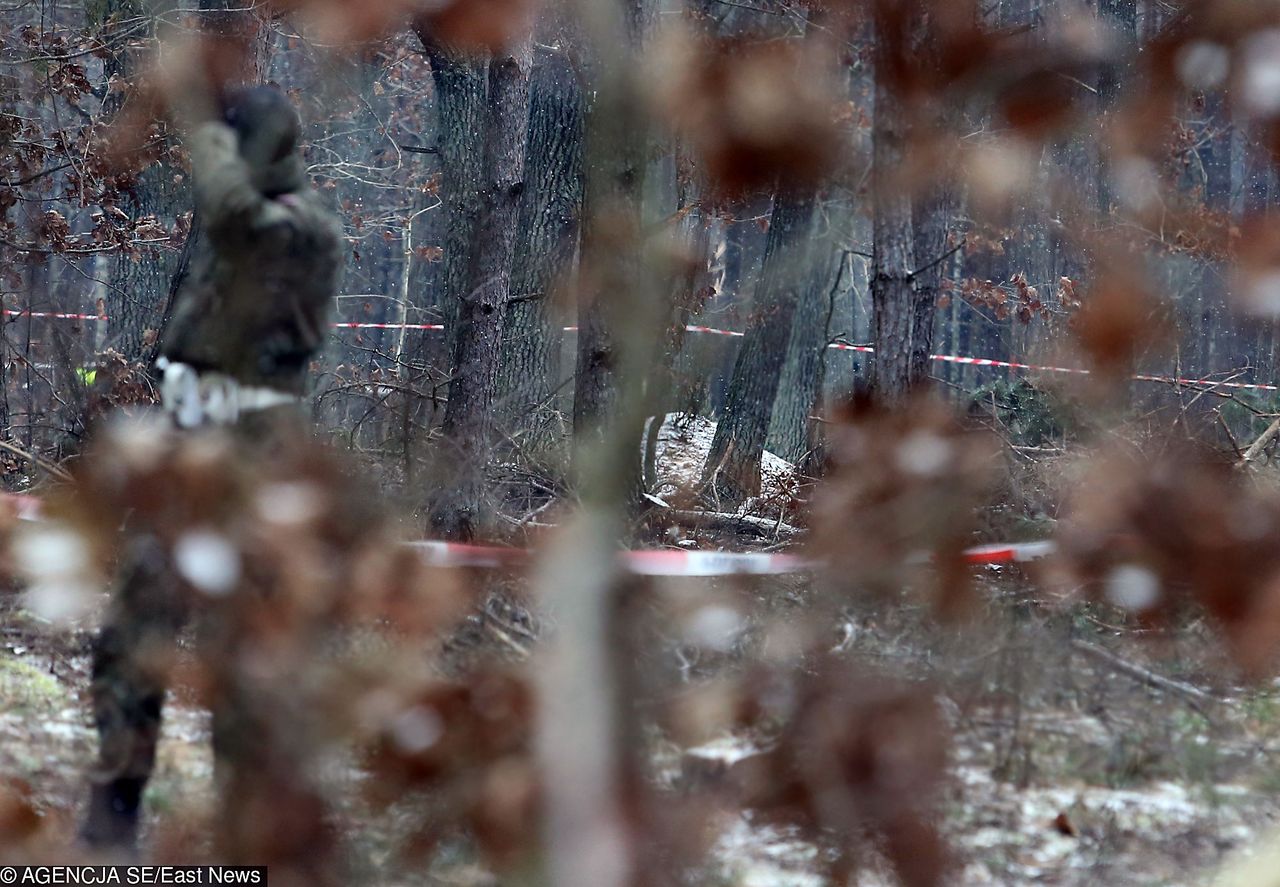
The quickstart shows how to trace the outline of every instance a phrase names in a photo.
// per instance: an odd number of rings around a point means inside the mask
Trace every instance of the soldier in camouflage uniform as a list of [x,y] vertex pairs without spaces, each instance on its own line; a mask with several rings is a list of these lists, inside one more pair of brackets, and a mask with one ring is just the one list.
[[342,263],[341,232],[335,217],[307,184],[302,160],[295,149],[300,126],[294,109],[277,89],[261,87],[247,91],[227,112],[229,123],[211,122],[196,128],[190,143],[197,211],[207,242],[194,261],[192,274],[180,290],[160,353],[170,362],[181,362],[200,372],[224,374],[243,386],[259,387],[297,396],[303,393],[307,363],[322,345]]
[[[301,123],[287,98],[275,88],[256,86],[228,99],[224,118],[192,126],[188,139],[198,220],[203,233],[189,275],[179,289],[170,323],[161,338],[162,396],[178,427],[229,425],[248,453],[269,443],[274,426],[299,423],[307,366],[322,344],[337,288],[342,256],[340,225],[308,184],[297,146]],[[162,708],[177,637],[188,619],[188,605],[163,546],[144,533],[127,534],[118,588],[94,650],[92,681],[93,707],[101,744],[84,835],[90,844],[132,847],[136,842],[141,795],[154,765]],[[256,730],[268,714],[216,710],[214,734],[220,768],[229,755],[239,756],[230,769],[263,765],[280,750],[247,751],[255,744],[237,733]]]

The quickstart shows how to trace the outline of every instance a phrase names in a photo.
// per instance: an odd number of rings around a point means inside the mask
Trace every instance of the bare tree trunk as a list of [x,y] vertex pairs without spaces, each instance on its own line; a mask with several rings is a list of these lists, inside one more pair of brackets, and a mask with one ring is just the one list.
[[[937,179],[915,196],[912,207],[912,258],[913,316],[909,384],[914,387],[926,385],[931,376],[931,356],[934,350],[938,292],[948,253],[948,234],[956,203],[952,185],[955,174],[954,166],[944,161],[943,169],[937,171]],[[935,70],[943,64],[933,16],[926,12],[913,23],[916,31],[914,53],[921,64]],[[941,134],[948,139],[958,135],[960,115],[955,108],[943,107],[938,109]],[[1030,215],[1030,208],[1024,208],[1024,214]]]
[[[105,300],[109,320],[105,344],[132,360],[142,360],[148,339],[155,339],[160,327],[178,253],[173,244],[155,245],[141,245],[135,254],[124,252],[114,254]],[[138,39],[153,34],[156,20],[154,13],[138,0],[109,0],[100,7],[103,32],[114,38],[106,41],[106,45],[116,47],[103,60],[104,82],[116,78],[127,82],[136,75],[137,61],[129,49]],[[128,194],[127,210],[134,221],[151,215],[168,229],[180,207],[185,206],[186,185],[174,185],[174,169],[167,162],[150,163],[138,173]],[[109,90],[104,108],[105,116],[114,117],[124,108],[124,93]]]
[[792,324],[807,266],[814,204],[812,191],[781,191],[774,201],[759,288],[734,368],[722,416],[717,426],[702,478],[705,496],[710,500],[735,505],[760,491],[760,463],[791,335]]
[[531,74],[528,136],[526,146],[526,179],[511,286],[511,298],[506,313],[499,384],[502,411],[513,430],[541,435],[550,429],[546,410],[556,388],[562,335],[553,303],[554,291],[571,270],[577,251],[582,200],[583,98],[573,70],[564,55],[550,54],[536,63]]
[[900,62],[905,40],[905,15],[899,16],[882,6],[877,15],[875,40],[876,62],[873,130],[873,235],[870,289],[872,293],[875,354],[872,362],[874,395],[884,403],[901,403],[913,385],[913,330],[917,317],[911,273],[915,266],[910,197],[897,177],[903,167],[906,136],[905,125],[892,79],[894,66]]
[[240,61],[241,79],[243,83],[260,83],[264,81],[270,58],[269,54],[271,37],[269,14],[262,3],[245,3],[240,0],[199,0],[200,21],[202,32],[208,37],[225,43]]
[[[1117,36],[1126,43],[1125,50],[1117,56],[1128,60],[1137,41],[1137,0],[1099,0],[1099,16],[1118,32]],[[1125,71],[1117,62],[1104,67],[1098,79],[1097,94],[1100,128],[1105,133],[1125,79]],[[1100,143],[1097,173],[1098,210],[1104,215],[1112,211],[1115,199],[1111,181],[1113,174],[1109,147],[1104,141]]]
[[[668,413],[685,408],[696,399],[696,392],[676,370],[677,361],[684,351],[688,323],[712,289],[709,269],[710,227],[708,220],[699,212],[688,211],[681,223],[681,242],[687,244],[689,260],[688,268],[675,279],[668,307],[669,313],[660,365],[655,366],[650,383],[656,390],[652,402],[656,409],[643,438],[643,482],[645,490],[652,490],[658,483],[656,456],[659,433]],[[685,177],[680,177],[677,186],[678,192],[677,209],[685,212],[697,200]]]
[[575,412],[575,430],[583,429],[574,456],[581,505],[554,540],[535,579],[537,592],[558,626],[538,669],[538,753],[544,793],[545,881],[566,887],[629,887],[653,878],[653,853],[641,859],[638,821],[650,807],[649,764],[639,718],[633,608],[619,574],[616,546],[627,531],[626,512],[639,479],[639,443],[654,391],[648,383],[652,366],[661,359],[663,299],[671,275],[656,262],[645,262],[636,202],[638,190],[626,175],[639,173],[648,135],[637,51],[638,37],[654,7],[650,0],[573,0],[568,7],[582,27],[589,63],[585,70],[594,105],[588,119],[583,265],[590,270],[590,291],[581,312],[598,311],[604,330],[617,334],[607,344],[616,392],[608,411]]
[[446,211],[443,264],[438,300],[445,328],[444,335],[435,339],[441,351],[427,354],[429,362],[447,365],[454,350],[459,304],[468,282],[470,250],[478,224],[484,142],[486,89],[486,61],[438,43],[425,27],[418,25],[419,38],[430,59],[435,87],[439,155],[443,172],[441,195]]
[[468,280],[459,305],[452,378],[443,426],[446,462],[456,469],[431,509],[432,528],[448,538],[470,539],[476,536],[484,520],[486,490],[484,472],[492,441],[492,412],[505,311],[510,293],[511,273],[524,179],[525,148],[529,114],[529,82],[532,45],[527,39],[504,55],[495,55],[489,65],[489,93],[485,125],[481,212],[470,254]]
[[828,327],[835,299],[843,281],[844,258],[834,235],[816,242],[813,266],[802,289],[792,325],[786,360],[782,371],[769,434],[766,445],[769,450],[796,464],[802,463],[814,447],[812,415],[818,407],[823,376],[823,366],[829,332]]
[[[584,255],[599,255],[613,248],[636,252],[648,145],[634,119],[620,118],[605,126],[594,126],[590,119],[598,111],[594,107],[588,110],[588,129],[601,143],[590,147],[592,157],[608,167],[588,178],[585,215],[591,222],[583,231]],[[575,437],[582,441],[585,435],[598,436],[614,405],[617,394],[617,350],[608,301],[613,281],[599,280],[580,288],[574,414]],[[639,52],[655,8],[651,0],[634,0],[625,4],[623,20],[629,52]],[[610,269],[621,270],[633,262],[610,263]],[[608,213],[599,212],[602,207],[610,208]]]
[[[756,233],[755,224],[737,219],[726,222],[724,240],[724,268],[720,291],[716,299],[717,307],[727,309],[726,322],[732,325],[737,323],[736,315],[747,305],[746,291],[753,276],[754,260],[763,250],[755,250],[749,238]],[[719,356],[711,381],[709,400],[711,414],[718,416],[723,412],[737,352],[737,339],[727,338],[718,347]]]
[[930,377],[932,355],[934,348],[934,333],[939,287],[948,247],[947,236],[954,206],[952,195],[943,185],[935,188],[915,202],[912,215],[914,260],[919,264],[912,276],[914,310],[911,349],[910,384],[915,387],[925,384]]

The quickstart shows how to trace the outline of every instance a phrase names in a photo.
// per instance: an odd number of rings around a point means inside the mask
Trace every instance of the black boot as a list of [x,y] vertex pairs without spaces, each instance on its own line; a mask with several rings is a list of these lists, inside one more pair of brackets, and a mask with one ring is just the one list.
[[145,779],[120,777],[103,784],[95,783],[92,788],[87,817],[81,832],[81,839],[92,848],[124,850],[131,853],[137,850],[141,795],[145,784]]

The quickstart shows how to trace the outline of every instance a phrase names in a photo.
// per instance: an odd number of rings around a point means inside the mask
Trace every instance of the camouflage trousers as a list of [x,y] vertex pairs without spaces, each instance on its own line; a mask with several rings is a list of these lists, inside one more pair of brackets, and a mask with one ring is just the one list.
[[213,829],[213,858],[227,863],[271,865],[288,883],[331,884],[340,875],[333,862],[335,842],[326,800],[315,781],[316,756],[310,753],[305,722],[284,698],[289,691],[281,678],[265,685],[236,666],[244,651],[235,649],[218,617],[185,599],[182,586],[165,566],[155,543],[132,545],[109,615],[94,644],[91,693],[101,752],[91,774],[90,804],[82,835],[89,845],[132,852],[137,846],[143,792],[155,767],[166,694],[180,656],[180,638],[189,633],[196,649],[181,659],[196,663],[196,675],[211,685],[212,735],[219,802]]
[[108,615],[94,643],[91,690],[94,719],[100,742],[99,759],[91,775],[92,789],[84,836],[92,845],[134,845],[142,793],[154,767],[166,691],[176,655],[178,639],[186,624],[188,606],[156,540],[136,539],[122,559],[123,564]]
[[[333,883],[333,836],[326,802],[315,778],[317,751],[314,718],[295,683],[300,660],[292,660],[277,671],[263,670],[249,639],[237,627],[237,596],[270,592],[239,589],[216,601],[195,593],[178,575],[164,542],[144,529],[127,529],[108,613],[93,646],[91,690],[93,714],[100,742],[99,756],[90,776],[90,803],[82,834],[89,845],[130,850],[137,844],[144,789],[155,767],[167,692],[180,665],[187,666],[211,711],[215,775],[220,801],[214,824],[214,853],[219,861],[280,866],[282,875],[293,871],[300,883]],[[259,443],[273,435],[245,423]],[[244,456],[251,459],[263,452],[246,443]],[[190,649],[183,649],[183,638],[190,638]]]

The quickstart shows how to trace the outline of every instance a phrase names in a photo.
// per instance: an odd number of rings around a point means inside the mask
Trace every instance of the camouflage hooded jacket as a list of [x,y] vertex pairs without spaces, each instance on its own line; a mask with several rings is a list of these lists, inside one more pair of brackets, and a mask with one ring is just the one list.
[[237,131],[221,121],[199,125],[189,141],[197,211],[204,235],[197,245],[189,276],[180,286],[159,353],[170,360],[188,364],[199,370],[223,373],[243,384],[268,387],[294,394],[302,394],[308,362],[322,346],[339,282],[342,260],[342,230],[337,220],[307,183],[301,160],[291,147],[268,163],[252,164],[242,153]]

